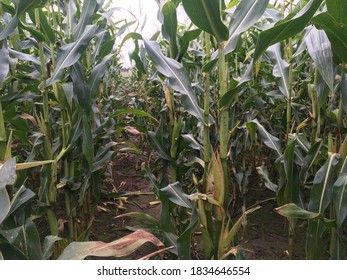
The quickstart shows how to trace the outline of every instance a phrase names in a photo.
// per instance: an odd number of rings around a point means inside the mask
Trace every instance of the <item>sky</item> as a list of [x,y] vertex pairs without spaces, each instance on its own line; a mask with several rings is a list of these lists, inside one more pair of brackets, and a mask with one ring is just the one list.
[[[126,18],[128,22],[136,21],[140,23],[138,28],[137,28],[136,32],[141,33],[142,36],[147,39],[151,38],[157,31],[161,29],[161,24],[158,19],[158,11],[159,9],[158,2],[161,2],[161,5],[165,4],[166,0],[112,0],[112,7],[122,8],[118,10],[115,10],[114,15],[115,21],[120,20]],[[133,48],[133,42],[129,39],[124,46],[121,51],[121,58],[124,67],[131,67],[131,63],[129,59],[129,53]],[[179,5],[177,13],[179,23],[183,24],[188,21],[189,21],[183,10],[183,6]],[[135,31],[137,24],[135,23],[130,27],[126,33]],[[117,44],[120,44],[123,36],[122,36],[116,40]]]
[[[139,26],[136,31],[140,33],[144,38],[149,39],[157,31],[161,29],[161,25],[159,21],[157,16],[159,7],[158,2],[162,5],[167,1],[164,0],[111,0],[113,7],[121,8],[114,11],[114,15],[115,23],[119,20],[125,19],[129,22],[135,21],[139,23]],[[128,54],[133,48],[133,44],[131,40],[128,40],[124,47],[122,49],[121,54],[124,67],[130,67],[131,65]],[[178,22],[180,23],[189,22],[183,10],[182,5],[180,5],[178,11]],[[129,27],[126,33],[135,31],[137,25],[136,23]],[[116,39],[117,44],[120,44],[122,37]],[[275,1],[274,0],[270,0],[270,3]],[[295,3],[299,0],[294,0]]]
[[[160,30],[160,24],[157,18],[158,9],[158,5],[156,0],[112,0],[113,4],[111,6],[121,8],[120,10],[115,10],[114,15],[115,21],[117,21],[125,18],[129,22],[135,21],[139,23],[141,27],[136,31],[140,33],[146,38],[150,38],[157,30]],[[133,44],[131,40],[128,40],[124,46],[121,51],[121,60],[124,67],[131,68],[131,62],[129,58],[129,53],[133,48]],[[133,32],[137,25],[136,23],[129,28],[128,32]],[[121,38],[117,38],[116,43],[119,44],[121,43],[123,35]]]
[[[138,21],[141,25],[146,19],[146,23],[142,34],[146,37],[151,36],[156,30],[160,29],[160,24],[157,19],[158,7],[156,0],[113,0],[113,6],[123,8],[120,10],[115,10],[114,15],[115,19],[122,19],[126,18],[129,22],[134,21]],[[133,27],[137,26],[135,24]]]

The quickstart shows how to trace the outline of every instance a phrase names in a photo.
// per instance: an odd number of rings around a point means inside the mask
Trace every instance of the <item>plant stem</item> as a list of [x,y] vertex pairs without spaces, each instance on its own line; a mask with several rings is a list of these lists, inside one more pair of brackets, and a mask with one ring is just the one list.
[[72,36],[72,19],[71,12],[70,1],[74,1],[72,0],[68,0],[66,1],[67,11],[67,21],[68,27],[67,25],[68,34],[68,38],[71,42]]
[[0,161],[6,160],[5,159],[6,150],[7,142],[7,137],[5,127],[4,117],[2,107],[1,101],[0,103]]
[[[330,256],[333,256],[336,248],[337,247],[336,228],[332,227],[330,233],[330,241],[329,250]],[[330,219],[332,220],[336,219],[335,209],[334,209],[333,205],[330,205]],[[335,257],[339,258],[339,255]]]
[[293,77],[293,66],[291,61],[290,60],[292,57],[292,39],[289,39],[288,48],[288,54],[289,70],[289,88],[287,104],[287,108],[286,125],[286,139],[288,144],[290,140],[289,138],[289,135],[291,131],[292,110],[292,101]]
[[[204,73],[203,72],[204,82],[204,163],[203,188],[203,193],[206,193],[207,189],[207,177],[209,165],[211,158],[211,154],[210,131],[209,121],[210,107],[210,75],[208,72]],[[210,34],[206,32],[205,35],[205,43],[206,61],[209,61],[211,56],[210,35]]]
[[[39,50],[39,54],[41,70],[41,81],[43,85],[43,93],[42,91],[43,97],[43,113],[46,124],[48,123],[49,119],[49,110],[48,99],[48,95],[45,89],[46,87],[47,72],[46,69],[46,60],[43,47],[43,42],[38,42]],[[37,29],[40,29],[40,24],[39,9],[35,9],[35,15],[36,25]]]
[[[49,118],[49,114],[48,93],[46,87],[47,72],[46,69],[46,60],[44,51],[43,46],[44,46],[43,42],[38,42],[39,52],[41,71],[41,81],[43,85],[43,89],[42,93],[43,97],[43,120],[41,125],[42,127],[41,129],[45,136],[44,145],[44,156],[47,161],[53,159],[53,154],[50,135]],[[50,229],[52,235],[58,235],[58,228],[57,219],[55,213],[52,208],[56,201],[56,197],[57,193],[55,183],[57,175],[57,167],[55,162],[50,166],[46,166],[45,169],[44,175],[46,178],[44,188],[46,188],[48,193],[48,206],[46,210],[47,219]],[[39,9],[35,9],[35,16],[36,26],[39,31],[41,23],[40,22]]]
[[[220,126],[219,130],[220,142],[220,156],[223,168],[224,174],[224,178],[225,188],[228,188],[228,173],[227,158],[228,152],[229,130],[229,113],[228,109],[223,109],[220,113]],[[225,55],[224,50],[225,42],[220,42],[218,46],[219,46],[218,50],[219,54],[218,64],[219,70],[219,92],[220,98],[224,96],[227,91],[227,69],[225,59]],[[227,201],[225,198],[225,203]],[[227,195],[224,197],[227,198]]]
[[315,70],[314,83],[313,85],[309,85],[309,91],[311,99],[312,109],[312,116],[313,120],[311,138],[311,142],[313,145],[318,137],[319,139],[320,131],[320,108],[317,96],[316,85],[318,77],[318,69],[316,68]]

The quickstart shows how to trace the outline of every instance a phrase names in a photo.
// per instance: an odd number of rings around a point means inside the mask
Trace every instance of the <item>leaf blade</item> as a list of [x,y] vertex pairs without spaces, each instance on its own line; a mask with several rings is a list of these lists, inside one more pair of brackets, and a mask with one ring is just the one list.
[[229,33],[227,28],[221,20],[220,15],[220,0],[182,0],[183,6],[187,14],[192,21],[196,26],[209,33],[213,35],[217,40],[219,42],[227,41],[229,37]]

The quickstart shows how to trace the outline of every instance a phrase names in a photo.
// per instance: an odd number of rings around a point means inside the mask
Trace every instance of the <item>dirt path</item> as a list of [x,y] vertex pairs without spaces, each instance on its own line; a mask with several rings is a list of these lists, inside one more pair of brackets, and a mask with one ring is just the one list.
[[[98,208],[98,212],[91,229],[91,239],[109,242],[128,234],[142,222],[128,217],[116,218],[115,217],[124,213],[139,212],[151,215],[159,219],[160,211],[160,205],[152,191],[151,187],[140,168],[142,162],[146,162],[147,158],[141,155],[126,153],[119,153],[113,163],[112,174],[113,172],[112,184],[107,188],[120,193],[128,193],[128,195],[115,199],[103,199]],[[257,211],[249,215],[247,227],[241,234],[239,248],[243,253],[247,259],[266,259],[271,260],[288,259],[287,225],[285,219],[274,212],[273,209],[277,207],[276,202],[269,200]],[[255,173],[252,178],[253,184],[249,187],[248,200],[247,204],[251,205],[259,201],[266,200],[274,196],[274,193],[262,187]],[[294,249],[294,259],[304,259],[304,224],[299,224],[298,229],[298,234]],[[199,250],[199,244],[195,249],[192,250],[193,258],[199,259],[203,258],[203,254]],[[143,256],[146,252],[143,251],[131,257]],[[194,243],[200,243],[198,235],[194,239]]]

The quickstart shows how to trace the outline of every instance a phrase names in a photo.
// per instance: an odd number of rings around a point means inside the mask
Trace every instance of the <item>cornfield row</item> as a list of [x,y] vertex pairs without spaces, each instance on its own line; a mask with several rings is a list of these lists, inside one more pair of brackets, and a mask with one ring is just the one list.
[[[275,211],[288,220],[288,252],[292,258],[297,224],[301,220],[306,221],[306,259],[346,259],[347,173],[347,73],[347,2],[343,0],[282,0],[270,5],[269,0],[181,0],[159,1],[161,29],[150,38],[142,38],[140,23],[134,32],[126,33],[127,28],[137,23],[114,18],[109,1],[99,0],[15,0],[0,0],[0,259],[83,259],[90,256],[107,257],[124,257],[149,241],[159,249],[145,258],[159,258],[164,252],[179,259],[190,259],[192,239],[199,232],[204,245],[204,258],[209,259],[242,259],[242,251],[237,250],[240,229],[247,227],[247,217],[261,206],[249,207],[249,178],[255,170],[265,186],[274,192],[278,206]],[[128,150],[142,151],[138,148],[122,140],[130,129],[146,138],[144,150],[149,148],[154,156],[142,170],[161,204],[160,220],[142,213],[130,213],[123,215],[136,218],[147,226],[108,244],[88,240],[98,204],[106,192],[102,187],[109,174],[109,167],[120,144]],[[133,40],[135,47],[130,56],[134,66],[131,76],[122,76],[119,52],[127,40]],[[177,10],[181,5],[193,24],[182,26],[177,22]],[[50,234],[42,238],[37,227],[37,221],[46,221]],[[231,206],[241,208],[236,221],[230,214]],[[66,220],[62,225],[61,207]],[[122,44],[116,46],[115,41],[120,39]]]

